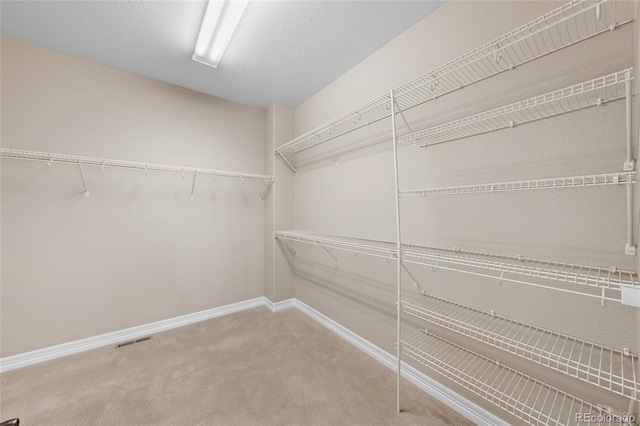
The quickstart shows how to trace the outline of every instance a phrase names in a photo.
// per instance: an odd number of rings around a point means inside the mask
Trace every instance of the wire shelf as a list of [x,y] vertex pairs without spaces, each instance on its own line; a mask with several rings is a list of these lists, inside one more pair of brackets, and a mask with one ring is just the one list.
[[395,244],[389,242],[336,236],[312,233],[301,231],[277,231],[274,236],[279,239],[289,241],[321,246],[330,250],[334,249],[351,252],[355,255],[363,254],[368,256],[381,257],[389,260],[397,258],[397,250]]
[[[634,12],[632,2],[621,2],[610,0],[595,2],[588,0],[573,0],[568,3],[469,52],[395,89],[394,94],[396,102],[400,110],[407,110],[503,72],[632,21]],[[297,154],[384,119],[391,116],[391,103],[389,94],[384,94],[278,147],[274,152],[290,165]]]
[[619,350],[607,347],[524,323],[425,294],[411,297],[403,302],[403,312],[490,345],[583,381],[623,396],[640,401],[640,384],[636,375],[636,356],[628,350]]
[[599,416],[603,413],[600,407],[590,403],[518,371],[420,329],[402,342],[402,353],[441,375],[451,380],[531,425],[567,425],[576,423],[576,414]]
[[[621,301],[607,296],[581,292],[525,281],[521,277],[537,278],[573,284],[600,289],[621,291],[622,285],[638,286],[638,278],[636,272],[621,270],[614,266],[607,268],[527,258],[520,256],[510,256],[418,245],[407,245],[403,250],[403,262],[432,267],[432,270],[443,269],[496,279],[500,284],[504,281],[531,285],[615,301]],[[491,271],[496,274],[489,274],[483,271]]]
[[595,106],[624,98],[626,82],[634,79],[633,67],[621,71],[537,96],[504,106],[435,126],[400,137],[398,143],[412,143],[421,147],[436,145],[472,136],[514,127],[523,124]]
[[190,174],[209,175],[220,177],[233,178],[252,180],[257,180],[265,182],[274,182],[274,176],[238,172],[226,171],[198,168],[127,161],[89,157],[78,156],[41,152],[29,151],[13,149],[0,148],[0,157],[5,158],[48,162],[49,164],[55,163],[81,164],[84,166],[96,166],[101,167],[131,169],[150,171],[160,171]]
[[[511,256],[412,244],[402,244],[403,263],[430,266],[434,272],[441,269],[494,279],[501,283],[505,281],[549,289],[617,302],[621,302],[621,299],[604,293],[604,290],[620,291],[623,285],[638,286],[638,278],[636,272],[620,270],[616,267],[605,268],[527,258],[520,256]],[[390,261],[397,259],[397,251],[395,242],[328,235],[301,231],[276,231],[276,238],[319,246],[330,250],[334,249],[384,258]],[[539,282],[541,280],[553,281],[579,285],[574,289],[567,289]],[[541,279],[527,281],[528,278]],[[594,289],[603,291],[598,294]],[[577,289],[582,286],[584,290]]]
[[636,183],[635,177],[637,172],[621,172],[617,173],[599,174],[560,177],[515,181],[466,185],[399,191],[399,197],[418,197],[450,195],[518,191],[566,188],[587,187],[613,185],[632,184]]

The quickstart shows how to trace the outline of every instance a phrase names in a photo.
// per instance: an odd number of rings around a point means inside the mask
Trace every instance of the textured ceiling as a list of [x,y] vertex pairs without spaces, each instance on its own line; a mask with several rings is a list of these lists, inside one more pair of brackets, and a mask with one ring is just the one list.
[[258,108],[265,108],[273,101],[290,106],[296,106],[371,54],[442,4],[434,1],[256,1],[250,3],[218,68],[214,69],[191,60],[197,34],[206,5],[204,1],[11,1],[2,0],[0,6],[2,35],[90,60]]

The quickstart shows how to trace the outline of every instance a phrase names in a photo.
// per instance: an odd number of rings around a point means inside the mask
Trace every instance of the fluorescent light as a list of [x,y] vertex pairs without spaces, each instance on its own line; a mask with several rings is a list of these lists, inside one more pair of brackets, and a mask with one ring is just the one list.
[[215,68],[217,67],[232,36],[246,8],[248,1],[236,0],[209,0],[197,40],[193,56],[193,60],[197,61]]

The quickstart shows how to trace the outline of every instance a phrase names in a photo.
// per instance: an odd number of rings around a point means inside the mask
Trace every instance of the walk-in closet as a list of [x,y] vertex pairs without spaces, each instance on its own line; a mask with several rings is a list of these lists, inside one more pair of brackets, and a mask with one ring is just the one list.
[[1,32],[0,425],[523,425],[640,424],[640,286],[638,254],[640,198],[637,185],[640,96],[636,76],[640,61],[640,2],[629,0],[513,1],[162,1],[0,1]]

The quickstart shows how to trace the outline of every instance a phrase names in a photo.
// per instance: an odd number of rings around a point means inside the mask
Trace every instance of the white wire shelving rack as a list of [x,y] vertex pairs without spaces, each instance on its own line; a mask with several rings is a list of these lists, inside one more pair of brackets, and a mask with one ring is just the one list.
[[84,173],[84,166],[97,167],[103,170],[107,168],[113,168],[135,170],[140,170],[145,172],[154,171],[177,173],[192,176],[192,197],[198,175],[225,178],[263,182],[264,186],[259,199],[264,201],[274,181],[274,176],[257,174],[199,168],[137,162],[89,157],[60,154],[12,149],[0,148],[0,158],[45,162],[50,166],[55,163],[79,165],[86,197],[89,196],[89,191]]
[[[615,302],[623,302],[619,294],[623,286],[639,286],[638,275],[632,271],[621,270],[616,267],[598,267],[504,255],[461,250],[456,248],[445,248],[411,244],[402,244],[403,269],[408,272],[405,264],[414,264],[430,267],[434,273],[440,269],[489,278],[495,280],[499,283],[509,282],[545,288]],[[329,252],[337,250],[383,258],[390,262],[397,260],[397,250],[395,242],[328,235],[302,231],[280,231],[275,233],[275,237],[282,241],[287,241],[287,246],[292,252],[297,253],[297,249],[289,243],[302,243],[318,246],[327,251],[338,264],[338,258]],[[573,288],[554,286],[552,282],[575,284]],[[617,296],[608,294],[611,289]]]
[[623,172],[547,178],[515,181],[488,183],[454,186],[409,190],[404,190],[399,192],[400,197],[421,197],[451,195],[489,193],[549,189],[572,188],[599,186],[633,184],[636,183],[636,171]]
[[389,94],[382,95],[334,119],[311,130],[276,149],[275,154],[295,172],[296,168],[296,155],[364,127],[390,117],[392,113],[392,103],[402,112],[506,71],[607,31],[612,30],[633,20],[633,3],[610,0],[595,1],[587,0],[574,0],[461,56],[393,90],[393,103]]
[[397,143],[410,143],[423,147],[431,146],[504,129],[512,128],[520,125],[591,107],[601,106],[606,103],[626,98],[626,85],[634,79],[634,70],[630,68],[597,78],[507,105],[431,127],[399,137]]
[[[638,287],[638,277],[635,271],[621,270],[614,266],[608,267],[599,267],[545,260],[526,258],[522,256],[512,256],[461,250],[456,248],[443,248],[428,246],[403,244],[403,262],[431,267],[434,272],[440,269],[453,271],[478,276],[495,279],[498,283],[509,282],[522,284],[602,299],[621,302],[621,299],[613,298],[606,295],[606,290],[614,290],[621,291],[623,286]],[[535,279],[554,281],[602,290],[601,295],[543,284]]]
[[412,197],[513,191],[627,184],[627,225],[625,253],[629,255],[636,255],[636,246],[634,242],[633,191],[631,184],[635,183],[635,161],[633,155],[632,114],[631,101],[632,95],[631,84],[634,79],[634,71],[632,67],[611,74],[501,107],[425,129],[397,138],[396,144],[412,143],[423,148],[513,127],[517,125],[528,123],[622,99],[626,100],[626,157],[622,168],[624,172],[547,178],[505,182],[466,185],[450,187],[398,191],[398,197]]
[[492,403],[531,425],[566,425],[575,424],[577,414],[599,416],[606,412],[604,408],[588,402],[507,366],[434,335],[425,330],[419,330],[402,341],[402,352],[414,360]]
[[486,312],[423,293],[403,300],[403,311],[408,314],[534,362],[619,395],[640,401],[640,385],[637,375],[637,355],[633,354],[629,348],[615,349],[545,329],[497,315],[493,312]]
[[[299,253],[294,243],[311,244],[322,248],[339,265],[335,250],[368,255],[397,262],[397,410],[401,410],[400,385],[403,353],[531,424],[574,424],[576,414],[602,414],[608,411],[503,365],[425,332],[420,332],[405,340],[401,340],[403,307],[401,278],[404,271],[417,283],[407,266],[412,264],[430,267],[435,272],[441,269],[508,282],[561,291],[635,306],[640,304],[640,289],[637,271],[623,271],[614,266],[598,267],[437,247],[404,244],[401,237],[400,198],[495,192],[624,185],[627,190],[627,234],[626,255],[636,255],[633,231],[633,185],[636,181],[632,134],[631,83],[635,75],[631,68],[468,117],[415,132],[403,112],[630,22],[634,19],[634,3],[611,0],[572,0],[566,4],[334,119],[327,122],[276,148],[275,153],[293,172],[314,162],[330,159],[337,163],[342,155],[368,146],[354,138],[337,139],[390,117],[394,156],[397,239],[393,242],[293,231],[276,232],[276,238],[294,254]],[[576,175],[401,191],[398,184],[398,146],[404,143],[425,147],[513,127],[625,98],[626,102],[627,140],[627,155],[621,172]],[[611,368],[599,366],[596,372],[592,363],[546,346],[525,347],[506,329],[498,330],[474,331],[478,340],[492,331],[491,343],[508,351],[511,345],[527,360],[550,366],[554,362],[557,370],[631,399],[630,412],[637,398],[638,383],[627,376],[636,364],[631,354],[632,368],[620,358],[620,373],[615,360],[621,353],[617,350],[607,353],[604,347],[593,344],[592,351],[600,350],[599,363],[609,359]],[[441,323],[449,321],[462,333],[470,328],[451,312],[451,318],[440,319]],[[396,117],[401,119],[409,134],[400,138],[396,133]],[[582,355],[589,343],[563,336],[573,349],[580,343]],[[546,336],[552,333],[530,325],[526,330],[533,336]],[[504,319],[502,324],[515,327],[518,322]],[[602,382],[593,383],[598,373]]]

